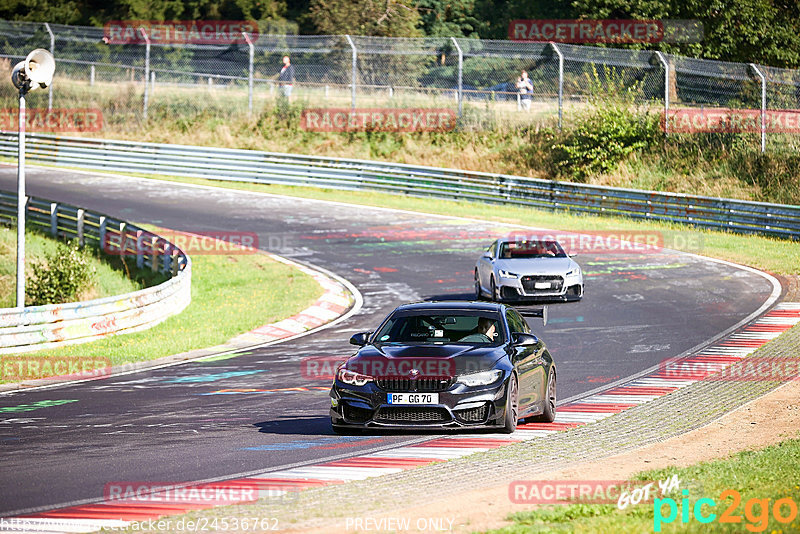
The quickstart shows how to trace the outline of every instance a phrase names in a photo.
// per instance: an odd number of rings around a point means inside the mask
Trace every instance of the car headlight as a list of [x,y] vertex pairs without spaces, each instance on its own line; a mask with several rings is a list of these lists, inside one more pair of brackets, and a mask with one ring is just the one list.
[[506,270],[499,270],[498,272],[500,277],[503,278],[515,279],[519,278],[519,275],[515,273],[510,272]]
[[488,385],[497,381],[503,374],[500,369],[493,370],[463,375],[459,376],[457,380],[460,383],[470,387]]
[[370,376],[361,374],[344,368],[340,368],[337,373],[337,379],[346,384],[358,386],[363,386],[374,379]]

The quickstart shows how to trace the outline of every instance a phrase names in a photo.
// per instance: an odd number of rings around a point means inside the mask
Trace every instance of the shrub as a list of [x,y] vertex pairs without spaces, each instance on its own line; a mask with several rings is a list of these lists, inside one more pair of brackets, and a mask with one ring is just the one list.
[[56,250],[46,255],[44,261],[37,262],[32,265],[33,274],[27,285],[26,295],[30,305],[58,304],[74,301],[82,290],[89,288],[93,282],[96,274],[94,268],[89,262],[89,257],[86,252],[80,249],[76,242],[69,243],[58,243]]
[[659,141],[660,137],[658,114],[635,111],[622,106],[612,104],[606,107],[595,107],[577,121],[574,127],[565,132],[561,142],[553,145],[552,158],[559,173],[578,181],[585,181],[590,175],[607,173],[615,169],[619,162],[632,153],[646,148]]

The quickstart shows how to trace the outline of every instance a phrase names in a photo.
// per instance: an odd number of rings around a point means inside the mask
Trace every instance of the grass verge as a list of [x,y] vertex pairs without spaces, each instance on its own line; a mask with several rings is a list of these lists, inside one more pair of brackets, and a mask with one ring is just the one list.
[[100,339],[91,343],[29,353],[31,357],[58,357],[73,356],[109,358],[112,365],[144,361],[223,343],[232,337],[260,326],[292,315],[306,308],[322,295],[323,290],[312,277],[300,272],[293,267],[275,261],[263,254],[246,255],[200,255],[192,257],[192,302],[184,311],[145,331]]
[[[139,290],[159,280],[145,277],[152,276],[149,271],[138,272],[135,268],[126,267],[117,259],[101,258],[98,251],[93,251],[91,266],[95,272],[91,286],[79,293],[78,298],[82,301],[123,294]],[[15,307],[16,261],[16,228],[0,226],[0,308]],[[58,241],[35,231],[27,231],[25,240],[26,256],[26,279],[30,279],[33,263],[43,261],[45,255],[53,253],[56,249]]]
[[[800,531],[800,516],[797,512],[800,501],[800,439],[790,439],[758,451],[744,451],[723,460],[701,463],[683,468],[670,468],[639,473],[633,479],[641,481],[665,480],[676,474],[683,488],[691,487],[688,496],[675,492],[668,497],[673,499],[678,514],[671,522],[666,521],[670,514],[669,503],[661,503],[661,513],[657,514],[653,501],[619,510],[615,505],[575,504],[543,507],[532,511],[516,513],[508,517],[514,524],[489,532],[494,534],[549,533],[569,533],[604,534],[610,532],[796,532]],[[715,505],[705,500],[697,510],[705,517],[715,516],[710,523],[701,523],[695,515],[696,504],[700,498],[712,499]],[[774,509],[776,502],[782,499],[779,512],[784,518],[793,517],[789,523],[782,523],[775,516]],[[734,522],[721,522],[722,514],[727,511]],[[725,494],[725,490],[735,490],[737,493]],[[688,499],[688,505],[681,499]],[[684,508],[688,515],[683,515]]]

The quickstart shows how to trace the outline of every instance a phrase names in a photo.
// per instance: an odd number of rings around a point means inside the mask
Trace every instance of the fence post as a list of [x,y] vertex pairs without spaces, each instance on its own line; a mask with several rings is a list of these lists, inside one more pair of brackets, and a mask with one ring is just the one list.
[[664,91],[664,132],[666,136],[668,134],[669,116],[669,107],[670,93],[669,95],[670,78],[669,65],[665,57],[662,52],[657,51],[653,54],[664,69],[664,82],[665,86]]
[[90,67],[90,86],[93,86],[95,82],[95,66],[93,63]]
[[248,81],[248,113],[252,115],[253,105],[253,90],[254,68],[254,46],[249,36],[246,32],[241,32],[249,48],[249,58]]
[[145,40],[146,45],[145,62],[144,87],[143,110],[143,116],[144,120],[147,120],[148,114],[149,86],[148,82],[150,69],[150,52],[151,42],[144,28],[143,27],[139,29]]
[[[54,34],[51,29],[49,23],[45,22],[44,25],[50,37],[50,53],[55,56],[55,52],[54,48],[55,44],[55,39]],[[53,90],[53,84],[51,83],[48,89],[48,111],[52,110]]]
[[58,203],[52,202],[50,205],[50,232],[53,237],[57,237],[58,210]]
[[761,86],[761,110],[760,119],[761,141],[761,152],[764,153],[766,146],[766,78],[760,70],[754,63],[750,63],[749,65],[755,75],[760,78]]
[[450,37],[452,41],[455,46],[458,53],[458,78],[457,76],[458,84],[458,92],[457,96],[458,104],[458,117],[460,120],[462,116],[463,106],[463,52],[457,41],[454,37]]
[[563,92],[564,70],[564,56],[554,42],[549,42],[550,45],[558,58],[558,129],[561,130],[563,126]]
[[151,71],[150,74],[150,80],[151,84],[150,91],[153,95],[155,88],[156,79],[156,75],[155,71]]
[[355,45],[349,34],[345,36],[351,47],[352,51],[351,81],[351,108],[355,110],[356,104],[356,89],[357,67],[357,50]]
[[85,209],[80,208],[77,210],[76,223],[77,237],[79,246],[83,247],[85,243],[84,236]]

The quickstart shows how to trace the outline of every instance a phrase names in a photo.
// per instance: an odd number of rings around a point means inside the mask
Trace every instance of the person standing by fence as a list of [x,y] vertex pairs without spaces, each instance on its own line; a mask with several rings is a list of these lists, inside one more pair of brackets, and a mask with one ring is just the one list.
[[281,96],[288,100],[291,95],[295,78],[295,72],[294,67],[291,63],[288,55],[283,57],[283,64],[278,78],[281,94]]
[[519,91],[518,104],[518,109],[529,111],[531,107],[531,103],[533,87],[526,71],[522,69],[520,78],[518,78],[516,85]]

